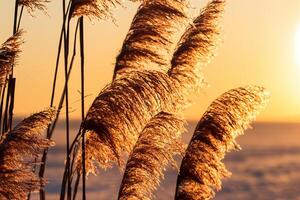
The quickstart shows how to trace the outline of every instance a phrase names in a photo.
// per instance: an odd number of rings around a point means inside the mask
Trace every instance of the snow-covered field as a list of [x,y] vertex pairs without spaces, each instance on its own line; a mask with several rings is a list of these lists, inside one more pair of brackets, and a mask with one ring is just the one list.
[[[223,188],[221,192],[217,193],[216,200],[223,200],[289,200],[300,199],[300,124],[268,123],[255,123],[252,130],[248,130],[245,135],[238,139],[239,144],[242,146],[243,150],[238,152],[233,152],[227,155],[225,162],[228,168],[232,173],[232,177],[223,181]],[[57,146],[50,151],[48,166],[46,173],[49,183],[47,187],[48,199],[58,199],[59,190],[61,181],[65,149],[63,145],[64,141],[64,128],[60,125],[55,134],[55,138]],[[115,168],[106,172],[102,171],[96,177],[92,175],[88,178],[88,200],[113,200],[117,198],[118,188],[123,174]],[[177,171],[172,169],[168,169],[165,174],[165,179],[156,193],[156,199],[163,200],[172,200],[173,199]],[[184,140],[188,141],[195,123],[191,122],[189,128],[191,132],[184,136]],[[74,122],[74,128],[78,125]],[[34,195],[34,200],[38,196]],[[79,193],[78,199],[81,199]]]

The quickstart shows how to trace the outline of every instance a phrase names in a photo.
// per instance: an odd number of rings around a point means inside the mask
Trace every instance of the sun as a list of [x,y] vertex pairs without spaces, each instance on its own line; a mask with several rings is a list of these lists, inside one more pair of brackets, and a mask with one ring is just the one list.
[[300,66],[300,25],[299,25],[296,31],[295,36],[295,44],[294,42],[295,48],[295,59],[296,63]]

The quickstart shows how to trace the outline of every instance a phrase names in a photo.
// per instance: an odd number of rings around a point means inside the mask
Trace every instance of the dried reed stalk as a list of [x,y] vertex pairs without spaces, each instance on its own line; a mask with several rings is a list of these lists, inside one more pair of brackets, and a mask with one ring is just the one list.
[[[58,111],[51,126],[48,127],[47,132],[47,138],[51,139],[58,120],[63,103],[65,102],[65,107],[66,113],[65,111],[66,120],[65,118],[66,130],[66,159],[65,168],[67,176],[63,178],[63,181],[61,189],[61,194],[60,199],[65,199],[65,189],[67,185],[67,198],[70,199],[71,197],[71,191],[70,168],[70,149],[69,142],[70,144],[69,136],[70,138],[69,129],[69,107],[68,86],[68,82],[71,71],[75,57],[76,53],[76,46],[78,26],[79,24],[78,22],[75,29],[74,38],[74,43],[73,54],[70,62],[70,66],[68,66],[70,41],[69,40],[70,32],[69,34],[70,28],[70,19],[67,18],[71,4],[71,0],[67,5],[65,0],[62,1],[63,20],[58,48],[58,52],[57,57],[53,83],[52,88],[52,92],[50,106],[52,106],[54,102],[58,69],[62,45],[63,43],[64,59],[64,73],[65,83],[62,95],[59,102]],[[48,150],[45,149],[42,156],[42,164],[39,170],[39,177],[44,177],[45,168],[47,159]],[[40,189],[39,193],[41,200],[46,200],[46,195],[44,189]]]
[[144,69],[149,69],[161,71],[166,71],[169,67],[173,52],[180,37],[183,33],[187,25],[188,19],[186,9],[187,11],[188,6],[185,0],[145,0],[139,8],[134,18],[128,33],[123,44],[121,51],[116,60],[114,75],[114,77],[121,75],[133,70]]
[[149,200],[153,198],[153,194],[160,182],[164,177],[163,171],[164,172],[167,165],[171,163],[176,167],[176,163],[172,156],[184,153],[185,145],[180,141],[181,135],[185,130],[184,126],[185,122],[172,114],[161,112],[153,118],[151,120],[143,130],[140,135],[136,144],[128,160],[119,193],[119,198],[117,199],[124,200],[130,199]]
[[29,12],[30,13],[32,14],[36,9],[39,10],[46,12],[47,9],[46,8],[45,3],[51,2],[48,0],[18,0],[18,4],[21,6],[23,6],[27,8]]
[[[84,41],[84,20],[83,16],[79,18],[80,34],[80,48],[81,68],[81,120],[83,121],[85,118],[85,75],[84,71],[85,73],[84,67],[85,69],[85,60]],[[82,155],[81,153],[82,161],[82,200],[86,200],[86,178],[85,159],[86,161],[85,152],[85,142],[86,138],[84,133],[82,136],[81,147]],[[77,193],[77,188],[76,191]]]
[[37,177],[32,171],[34,164],[35,166],[34,158],[39,156],[43,149],[54,145],[55,144],[51,141],[42,137],[42,131],[46,129],[54,117],[56,112],[54,109],[50,108],[27,118],[20,123],[10,132],[5,135],[0,145],[0,199],[11,199],[22,200],[26,199],[28,192],[35,191],[44,186],[45,181]]
[[221,179],[230,175],[224,165],[221,161],[224,157],[226,152],[239,148],[235,141],[236,137],[243,134],[244,130],[248,128],[250,123],[254,120],[257,114],[266,104],[269,98],[268,94],[264,88],[256,86],[249,86],[245,87],[242,87],[228,91],[213,102],[208,109],[199,122],[187,150],[182,162],[177,182],[176,195],[175,199],[195,200],[206,199],[210,199],[214,197],[214,190],[221,190]]
[[191,92],[191,90],[197,90],[203,81],[203,78],[200,71],[202,66],[205,66],[211,59],[215,53],[216,48],[218,43],[219,43],[220,27],[219,25],[224,12],[225,0],[213,0],[201,11],[199,15],[190,26],[182,37],[174,54],[171,63],[171,68],[169,71],[169,75],[176,80],[176,82],[184,88],[190,90],[187,92]]
[[22,30],[18,32],[13,36],[11,37],[2,44],[0,50],[0,88],[7,82],[8,76],[11,72],[16,59],[21,51],[20,49],[20,45],[24,42],[22,42],[22,36],[23,32]]
[[110,167],[112,163],[118,162],[119,166],[123,164],[122,152],[130,153],[137,140],[140,133],[152,117],[162,111],[171,112],[176,112],[183,107],[185,102],[177,89],[166,74],[155,71],[136,71],[128,74],[128,76],[117,79],[110,85],[103,90],[95,100],[88,112],[85,120],[82,124],[82,129],[87,132],[86,149],[86,169],[87,173],[94,172],[95,167],[93,162],[94,160],[103,168]]

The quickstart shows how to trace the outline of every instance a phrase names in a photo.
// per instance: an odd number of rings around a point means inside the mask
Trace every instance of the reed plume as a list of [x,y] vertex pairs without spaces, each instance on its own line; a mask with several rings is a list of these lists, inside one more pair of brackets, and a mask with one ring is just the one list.
[[225,157],[225,153],[233,149],[238,149],[239,147],[235,140],[237,136],[242,135],[244,131],[255,118],[257,114],[266,104],[269,98],[268,94],[264,88],[256,86],[248,86],[230,90],[225,93],[212,103],[199,122],[183,159],[177,181],[176,195],[175,199],[195,200],[206,199],[210,199],[214,197],[214,190],[221,190],[221,179],[230,175],[221,160]]
[[177,154],[181,155],[184,151],[185,147],[180,141],[181,135],[185,130],[184,126],[185,122],[183,120],[172,114],[162,112],[151,119],[151,120],[142,131],[134,148],[127,162],[126,168],[120,189],[118,199],[122,200],[133,199],[148,200],[152,199],[153,193],[159,184],[161,179],[164,177],[163,173],[168,163],[172,163],[176,165],[173,156]]
[[18,0],[18,4],[21,6],[22,6],[26,7],[29,12],[30,13],[32,14],[36,9],[39,10],[44,11],[44,13],[47,9],[46,10],[46,6],[45,4],[51,1],[45,0]]
[[113,17],[112,8],[114,8],[118,5],[122,5],[122,0],[72,0],[70,12],[70,17],[75,17],[86,16],[89,18],[104,19],[108,19]]
[[0,52],[0,89],[7,81],[8,75],[11,73],[12,69],[13,66],[20,53],[21,52],[20,47],[22,43],[22,36],[23,32],[24,31],[20,30],[13,36],[8,39],[1,45]]
[[182,108],[185,102],[177,89],[166,74],[155,71],[136,71],[128,74],[128,76],[117,79],[104,89],[100,93],[93,103],[87,114],[86,118],[82,124],[82,130],[88,132],[86,144],[87,172],[94,171],[88,166],[93,166],[93,159],[103,168],[109,167],[112,163],[116,162],[120,165],[123,165],[122,152],[130,153],[137,140],[140,133],[152,117],[162,111],[169,112],[175,112]]
[[45,181],[36,176],[32,171],[34,164],[35,166],[34,158],[38,157],[44,148],[51,147],[54,143],[51,141],[42,137],[42,131],[46,129],[54,117],[56,112],[54,109],[50,108],[39,113],[33,115],[27,118],[20,123],[10,132],[5,135],[0,145],[0,199],[9,199],[24,200],[29,192],[37,190],[45,185]]
[[169,74],[179,85],[183,86],[183,88],[191,90],[197,90],[203,81],[203,78],[200,71],[201,67],[206,65],[210,61],[214,54],[219,40],[220,31],[220,27],[219,25],[224,12],[225,0],[213,0],[201,11],[199,16],[197,17],[184,34],[181,39],[173,56],[171,63],[171,69],[169,70]]
[[172,54],[181,35],[184,31],[187,25],[188,20],[187,13],[188,3],[184,0],[145,0],[139,8],[134,18],[129,31],[126,37],[121,50],[116,60],[114,75],[114,78],[133,70],[148,69],[162,71],[166,71],[169,67]]

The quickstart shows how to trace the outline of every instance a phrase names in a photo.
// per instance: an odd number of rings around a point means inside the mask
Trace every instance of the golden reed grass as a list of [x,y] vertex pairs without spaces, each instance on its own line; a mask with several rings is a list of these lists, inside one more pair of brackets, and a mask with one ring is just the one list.
[[171,63],[171,69],[169,70],[169,74],[181,87],[186,88],[193,90],[198,89],[204,79],[201,75],[201,67],[205,66],[211,60],[215,53],[219,42],[220,28],[220,22],[224,12],[225,2],[224,0],[212,0],[200,13],[200,14],[193,22],[187,30],[182,37],[174,54]]
[[183,159],[177,181],[176,195],[175,199],[182,200],[197,200],[210,199],[214,197],[214,190],[220,190],[221,186],[221,179],[230,175],[222,162],[221,162],[225,155],[225,153],[233,149],[238,149],[239,147],[235,140],[237,136],[243,134],[244,130],[248,128],[250,123],[254,120],[258,112],[263,108],[264,108],[269,98],[268,94],[264,88],[256,86],[248,86],[230,90],[223,94],[211,104],[199,122]]
[[37,190],[44,186],[45,181],[36,176],[32,171],[35,164],[34,159],[39,156],[43,149],[51,146],[55,144],[51,141],[43,138],[42,133],[49,125],[57,112],[51,108],[35,114],[25,119],[21,122],[10,132],[5,135],[0,144],[0,199],[8,199],[25,200],[29,192]]
[[183,0],[145,0],[139,8],[134,18],[129,31],[126,37],[121,51],[116,60],[114,75],[114,78],[133,70],[149,69],[161,71],[167,71],[169,67],[172,54],[181,35],[184,31],[187,25],[188,20],[187,13],[187,2]]
[[129,73],[126,77],[118,78],[102,91],[93,103],[87,114],[86,118],[82,124],[82,129],[89,132],[87,138],[86,145],[87,171],[89,171],[93,165],[93,160],[96,160],[102,168],[110,167],[111,163],[117,162],[121,166],[123,162],[122,153],[126,152],[129,154],[137,140],[140,133],[147,124],[149,120],[161,111],[174,112],[178,110],[183,106],[185,102],[177,89],[166,74],[155,71],[138,71]]
[[18,32],[13,36],[8,39],[1,45],[0,52],[0,89],[7,81],[8,76],[12,70],[13,65],[14,65],[17,58],[21,51],[20,47],[23,42],[22,41],[22,36],[23,32],[22,30]]
[[[96,167],[96,163],[102,168],[110,167],[112,163],[117,163],[122,166],[123,162],[122,153],[130,154],[134,145],[143,129],[152,118],[161,112],[177,113],[183,110],[186,106],[188,102],[187,94],[184,89],[191,86],[192,82],[181,78],[184,71],[187,73],[196,73],[197,70],[193,70],[192,66],[186,67],[183,56],[178,52],[174,59],[177,63],[168,73],[152,70],[132,70],[115,80],[100,93],[93,103],[87,114],[86,118],[82,124],[83,132],[87,132],[86,151],[86,164],[87,172],[95,172]],[[213,46],[213,41],[207,41],[210,39],[214,41],[215,37],[210,35],[215,35],[219,32],[213,28],[217,28],[217,22],[214,23],[217,17],[212,17],[212,12],[202,12],[201,15],[210,24],[207,28],[198,26],[196,30],[189,29],[183,40],[178,47],[179,50],[182,45],[191,46],[191,41],[196,41],[195,46],[185,49],[182,54],[187,55],[189,50],[195,56],[195,51],[206,52],[201,54],[202,56],[196,56],[190,64],[198,63],[204,60],[203,56],[212,54],[213,48],[208,48],[207,50],[201,49]],[[144,60],[144,57],[139,57],[140,53],[136,53],[136,59]],[[177,72],[181,65],[183,67],[182,74]],[[201,39],[206,33],[208,40]],[[218,14],[222,13],[222,9],[216,9]],[[143,24],[147,24],[148,17],[143,17],[147,20]],[[206,45],[199,44],[202,40]],[[170,17],[170,21],[177,20]],[[221,1],[213,1],[213,3],[217,3]],[[155,6],[151,8],[155,12]],[[147,11],[145,15],[152,13]],[[123,46],[127,45],[126,40]],[[187,33],[193,32],[192,35]],[[171,62],[172,56],[169,57]],[[210,15],[207,17],[202,15]]]
[[32,14],[36,9],[39,10],[41,10],[45,12],[46,11],[46,7],[45,3],[51,2],[47,0],[18,0],[18,4],[21,6],[22,6],[26,7],[29,12],[30,13]]
[[133,199],[146,200],[152,199],[153,193],[159,184],[161,179],[164,177],[163,173],[168,163],[172,163],[176,165],[173,156],[177,154],[182,155],[185,148],[184,144],[180,141],[181,135],[185,130],[184,126],[185,122],[172,114],[162,112],[155,116],[151,120],[143,130],[140,135],[127,162],[126,168],[120,188],[118,199],[123,200]]

